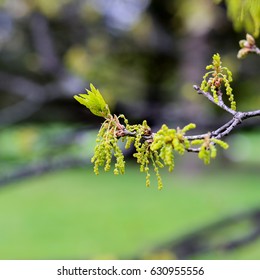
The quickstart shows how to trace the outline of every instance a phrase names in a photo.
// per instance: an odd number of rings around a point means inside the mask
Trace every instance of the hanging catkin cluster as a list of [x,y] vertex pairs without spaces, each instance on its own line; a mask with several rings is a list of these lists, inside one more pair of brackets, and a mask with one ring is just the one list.
[[[195,124],[191,123],[181,128],[170,128],[164,123],[157,132],[153,132],[145,120],[140,124],[130,124],[124,115],[115,116],[110,113],[110,109],[100,93],[92,84],[86,94],[80,94],[74,96],[76,100],[87,107],[94,114],[105,119],[98,133],[94,155],[91,160],[94,164],[94,171],[97,175],[101,167],[106,171],[110,171],[112,164],[114,167],[114,174],[125,174],[125,162],[124,155],[121,149],[122,143],[118,142],[125,142],[125,149],[134,148],[133,156],[140,166],[140,172],[146,173],[146,185],[148,188],[151,184],[150,166],[156,174],[158,190],[163,187],[162,179],[159,170],[165,166],[170,172],[174,170],[176,153],[182,155],[186,152],[194,152],[198,153],[198,158],[202,160],[205,164],[209,164],[211,160],[215,158],[217,154],[217,146],[227,150],[228,144],[220,139],[229,134],[238,125],[244,120],[251,117],[260,116],[260,110],[244,112],[236,111],[236,104],[230,83],[232,82],[232,73],[227,67],[223,67],[220,55],[217,53],[212,56],[212,63],[206,67],[207,72],[204,76],[200,87],[196,85],[193,86],[197,93],[201,94],[213,103],[232,115],[232,119],[214,131],[197,135],[185,135],[188,131],[196,128]],[[260,50],[257,46],[255,40],[252,35],[247,34],[246,39],[239,41],[240,49],[237,55],[238,58],[244,58],[250,53],[254,53],[260,56]],[[254,10],[247,6],[253,20],[258,12],[259,13],[260,6],[257,0],[244,1],[240,0],[239,4],[248,5],[243,2],[249,2],[254,4]],[[227,95],[230,105],[225,104],[222,98],[223,93]],[[236,1],[230,0],[229,3],[236,3]],[[260,24],[255,22],[254,27]]]
[[[130,125],[127,119],[124,115],[112,115],[108,106],[99,91],[92,84],[86,94],[82,94],[75,96],[76,100],[87,107],[93,114],[105,118],[97,135],[96,145],[93,156],[91,161],[94,165],[94,172],[98,175],[101,167],[108,172],[113,164],[113,171],[115,175],[121,174],[125,174],[125,162],[124,155],[120,147],[123,145],[118,142],[125,142],[125,148],[127,149],[133,146],[135,150],[133,156],[140,167],[140,172],[146,173],[146,185],[148,188],[151,184],[151,178],[150,167],[154,172],[157,182],[158,190],[164,186],[162,180],[159,169],[167,167],[169,171],[173,171],[175,165],[174,158],[175,153],[182,155],[194,146],[199,146],[198,157],[203,160],[205,164],[209,163],[211,158],[215,158],[216,154],[216,143],[223,148],[229,147],[226,143],[218,139],[211,137],[210,133],[199,139],[191,140],[185,135],[187,131],[194,129],[196,125],[191,123],[182,128],[177,127],[176,129],[170,128],[165,124],[154,134],[145,119],[141,124]],[[231,97],[231,91],[228,84],[231,79],[231,75],[229,70],[221,66],[220,58],[218,54],[213,57],[213,64],[207,69],[214,69],[205,75],[202,84],[204,90],[211,87],[214,98],[218,97],[216,91],[216,83],[221,79],[225,84],[227,91]],[[222,74],[225,69],[227,75]],[[209,74],[213,77],[208,78]]]

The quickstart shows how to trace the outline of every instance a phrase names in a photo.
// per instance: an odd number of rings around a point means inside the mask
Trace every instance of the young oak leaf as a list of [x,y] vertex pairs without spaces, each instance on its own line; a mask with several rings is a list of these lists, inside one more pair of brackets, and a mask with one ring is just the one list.
[[106,118],[110,113],[110,112],[109,108],[98,89],[95,88],[93,84],[90,84],[90,90],[86,89],[87,93],[88,94],[84,94],[74,95],[74,97],[77,101],[83,105],[84,105],[95,115]]

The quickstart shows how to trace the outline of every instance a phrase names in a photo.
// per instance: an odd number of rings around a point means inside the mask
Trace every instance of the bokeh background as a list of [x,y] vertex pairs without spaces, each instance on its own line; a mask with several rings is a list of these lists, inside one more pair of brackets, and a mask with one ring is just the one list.
[[259,84],[260,62],[256,56],[250,56],[242,61],[237,61],[238,41],[245,37],[245,32],[235,32],[227,16],[225,4],[216,5],[210,0],[183,0],[179,1],[139,0],[2,0],[0,6],[0,195],[0,259],[212,259],[260,259],[260,132],[258,118],[248,120],[225,139],[230,145],[230,150],[223,152],[219,150],[218,158],[208,166],[204,166],[193,153],[177,159],[174,173],[163,172],[164,190],[156,190],[156,179],[150,188],[145,188],[145,179],[128,153],[126,175],[116,176],[110,173],[94,176],[90,162],[101,120],[73,99],[73,95],[84,92],[90,82],[100,89],[115,114],[124,113],[132,124],[146,119],[155,131],[165,122],[170,127],[182,126],[192,122],[198,124],[195,133],[213,130],[227,121],[231,117],[195,93],[192,84],[200,84],[206,65],[210,64],[212,55],[217,52],[221,54],[224,64],[232,70],[234,77],[233,87],[239,110],[257,110],[260,105]]

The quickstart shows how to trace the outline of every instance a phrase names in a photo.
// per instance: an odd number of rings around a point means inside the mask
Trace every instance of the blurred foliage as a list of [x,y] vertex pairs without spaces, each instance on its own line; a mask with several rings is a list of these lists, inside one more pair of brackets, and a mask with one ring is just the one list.
[[230,149],[227,151],[227,155],[230,159],[231,160],[235,162],[238,162],[243,165],[259,166],[260,164],[260,156],[259,158],[260,152],[259,142],[260,140],[260,131],[253,131],[245,133],[241,134],[242,133],[236,134],[231,136],[229,140],[232,145],[230,145]]
[[25,0],[24,3],[28,5],[28,9],[30,9],[42,12],[42,13],[48,17],[54,17],[58,16],[62,9],[64,5],[70,3],[68,2],[73,2],[70,0],[61,0],[53,2],[48,0],[47,1],[43,0]]
[[50,162],[57,159],[61,160],[68,158],[82,158],[90,157],[94,148],[97,130],[87,132],[79,127],[69,127],[65,124],[53,123],[52,125],[44,126],[29,124],[21,126],[14,126],[7,129],[0,134],[0,152],[1,156],[0,165],[0,176],[3,176],[15,169],[22,168],[27,165],[32,165],[36,166],[41,164],[44,161]]
[[[228,10],[228,16],[232,19],[234,26],[237,31],[241,31],[243,29],[247,32],[253,34],[253,36],[257,37],[259,36],[260,24],[260,2],[257,0],[225,0]],[[223,0],[216,0],[216,2],[220,2]]]
[[[212,0],[156,1],[143,0],[119,1],[86,0],[82,1],[63,0],[54,2],[49,0],[13,0],[1,2],[0,25],[0,74],[7,73],[9,78],[0,77],[3,81],[0,86],[3,97],[0,103],[1,108],[14,108],[13,117],[8,122],[1,118],[3,124],[16,122],[30,117],[37,121],[48,121],[51,114],[53,121],[79,121],[84,119],[84,110],[79,114],[76,105],[65,113],[61,109],[64,104],[72,104],[71,96],[81,92],[91,82],[100,88],[109,104],[122,112],[122,106],[133,105],[138,101],[138,107],[133,110],[131,106],[126,108],[132,118],[148,119],[161,124],[159,117],[171,120],[171,115],[165,108],[170,102],[191,101],[195,110],[201,103],[199,98],[194,98],[191,83],[199,83],[205,65],[216,50],[236,68],[230,68],[241,76],[234,83],[241,82],[245,74],[252,87],[255,83],[254,78],[260,67],[254,64],[255,71],[251,71],[253,62],[244,62],[240,69],[235,59],[237,37],[227,19],[225,5],[215,5]],[[17,105],[24,101],[39,105],[39,108],[27,113],[28,117],[18,117],[22,114]],[[15,85],[14,78],[19,78],[19,91]],[[248,96],[243,102],[247,105],[253,97]],[[207,110],[207,105],[203,104],[202,113]],[[214,110],[210,109],[209,113],[214,115]],[[244,87],[240,85],[242,96]],[[227,3],[228,12],[231,4]]]

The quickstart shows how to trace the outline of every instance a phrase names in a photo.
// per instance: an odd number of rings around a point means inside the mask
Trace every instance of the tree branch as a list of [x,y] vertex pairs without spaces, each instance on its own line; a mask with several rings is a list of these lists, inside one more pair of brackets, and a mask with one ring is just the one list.
[[[205,97],[210,101],[224,110],[233,116],[232,119],[220,127],[213,131],[201,134],[195,135],[185,135],[184,137],[188,140],[204,139],[206,136],[210,136],[210,138],[220,139],[230,134],[233,129],[247,119],[260,116],[260,110],[251,111],[243,112],[235,111],[230,108],[226,105],[224,103],[220,97],[219,102],[215,102],[211,94],[202,90],[196,85],[193,85],[194,89],[200,94],[201,94]],[[137,133],[128,130],[121,124],[118,128],[117,134],[118,138],[126,136],[135,137]],[[150,131],[150,133],[142,136],[142,140],[152,142],[155,132]],[[200,150],[200,148],[188,148],[187,151],[192,152],[198,153]]]

